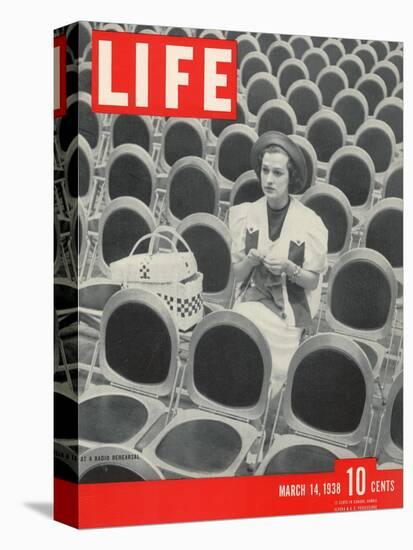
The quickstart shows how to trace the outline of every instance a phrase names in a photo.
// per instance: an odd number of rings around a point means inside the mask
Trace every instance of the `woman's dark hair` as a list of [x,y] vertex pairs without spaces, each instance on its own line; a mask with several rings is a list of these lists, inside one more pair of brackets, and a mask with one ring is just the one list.
[[259,173],[261,173],[262,162],[265,154],[268,153],[281,153],[288,157],[288,162],[287,166],[289,175],[289,183],[288,187],[289,193],[294,194],[300,193],[304,186],[305,182],[301,181],[301,179],[295,165],[290,156],[283,148],[278,145],[269,145],[262,150],[258,157],[259,161]]

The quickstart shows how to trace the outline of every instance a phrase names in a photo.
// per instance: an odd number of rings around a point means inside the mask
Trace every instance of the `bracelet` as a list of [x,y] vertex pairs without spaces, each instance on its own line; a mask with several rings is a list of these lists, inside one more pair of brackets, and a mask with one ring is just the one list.
[[297,280],[301,272],[301,267],[297,265],[295,265],[294,272],[290,275],[288,277],[291,282],[295,283]]

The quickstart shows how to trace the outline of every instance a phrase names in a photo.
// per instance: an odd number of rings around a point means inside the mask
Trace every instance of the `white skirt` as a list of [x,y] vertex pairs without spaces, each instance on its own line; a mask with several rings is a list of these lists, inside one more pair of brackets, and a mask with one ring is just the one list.
[[272,360],[272,370],[271,379],[275,393],[285,381],[289,365],[292,357],[299,345],[302,331],[302,328],[290,327],[280,318],[261,302],[250,302],[239,302],[234,305],[233,310],[243,315],[253,322],[261,332],[267,341],[271,352]]

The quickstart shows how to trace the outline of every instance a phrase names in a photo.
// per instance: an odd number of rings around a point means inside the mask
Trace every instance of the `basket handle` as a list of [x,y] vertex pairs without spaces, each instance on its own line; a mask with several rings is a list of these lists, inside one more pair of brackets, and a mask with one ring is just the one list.
[[[154,232],[143,236],[137,242],[133,247],[129,255],[129,256],[133,255],[135,251],[141,243],[146,240],[150,239],[149,248],[148,253],[152,256],[155,243],[155,241],[164,240],[170,244],[174,253],[178,252],[176,245],[174,241],[178,241],[182,242],[185,246],[188,252],[192,252],[191,251],[187,243],[179,233],[175,229],[165,225],[161,225],[156,228]],[[164,233],[168,233],[174,237],[174,240],[166,236]]]

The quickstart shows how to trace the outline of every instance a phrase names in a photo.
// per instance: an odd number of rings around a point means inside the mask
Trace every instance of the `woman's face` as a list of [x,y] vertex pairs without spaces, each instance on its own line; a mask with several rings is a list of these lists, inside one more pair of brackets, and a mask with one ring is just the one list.
[[288,163],[289,159],[287,155],[281,152],[266,152],[263,157],[260,176],[261,176],[261,186],[264,194],[267,198],[270,207],[277,209],[286,205],[288,201],[288,194],[289,178]]

